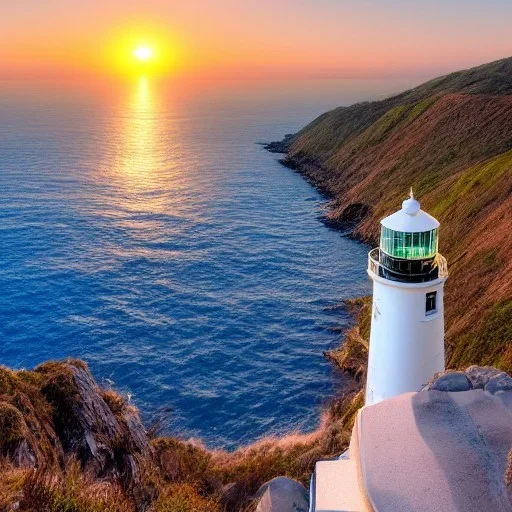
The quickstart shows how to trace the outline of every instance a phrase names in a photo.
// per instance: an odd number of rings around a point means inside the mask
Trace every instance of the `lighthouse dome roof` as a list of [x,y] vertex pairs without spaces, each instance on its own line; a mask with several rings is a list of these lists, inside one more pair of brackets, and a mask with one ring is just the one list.
[[411,189],[410,197],[402,202],[402,209],[387,217],[380,222],[385,227],[394,231],[405,232],[421,232],[430,231],[439,227],[439,222],[433,217],[421,209],[420,204],[414,197]]

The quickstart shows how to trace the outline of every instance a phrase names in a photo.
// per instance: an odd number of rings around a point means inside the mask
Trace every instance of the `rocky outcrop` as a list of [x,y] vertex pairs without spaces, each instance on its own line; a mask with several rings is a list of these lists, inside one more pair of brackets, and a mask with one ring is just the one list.
[[264,145],[265,149],[270,152],[275,153],[285,153],[288,151],[293,139],[294,134],[286,134],[282,141],[271,142]]
[[151,450],[147,436],[136,410],[115,393],[101,390],[95,382],[86,365],[80,361],[69,361],[45,363],[32,372],[14,372],[2,367],[0,374],[0,449],[3,456],[19,467],[42,467],[63,466],[67,458],[72,457],[77,459],[88,473],[96,477],[118,477],[127,485],[137,484],[140,480],[140,460],[149,457]]
[[266,483],[260,488],[255,497],[258,501],[256,512],[307,512],[309,509],[309,496],[307,490],[298,482],[292,479],[284,477],[277,477]]
[[436,375],[428,386],[428,390],[445,391],[467,391],[473,388],[470,381],[464,372],[460,371],[448,371]]
[[512,378],[507,373],[493,367],[485,366],[484,367],[473,365],[463,371],[448,370],[434,375],[428,385],[424,388],[425,390],[454,392],[467,391],[471,389],[481,389],[491,394],[512,390]]

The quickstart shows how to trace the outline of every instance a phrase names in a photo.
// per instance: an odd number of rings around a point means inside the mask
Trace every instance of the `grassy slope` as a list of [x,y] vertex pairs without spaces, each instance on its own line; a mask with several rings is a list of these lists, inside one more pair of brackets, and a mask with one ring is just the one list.
[[441,252],[447,257],[450,267],[450,277],[446,289],[447,352],[449,365],[490,364],[512,371],[512,256],[512,58],[439,78],[392,98],[333,110],[319,117],[294,137],[286,159],[333,197],[330,216],[333,220],[345,218],[349,205],[364,205],[364,216],[355,229],[356,236],[373,244],[377,243],[380,219],[396,210],[412,185],[424,208],[441,221]]

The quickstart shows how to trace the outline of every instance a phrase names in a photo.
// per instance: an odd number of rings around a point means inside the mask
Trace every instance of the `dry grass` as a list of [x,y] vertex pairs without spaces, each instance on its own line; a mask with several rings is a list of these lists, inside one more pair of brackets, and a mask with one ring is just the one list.
[[55,467],[37,470],[19,469],[4,461],[0,470],[0,511],[9,510],[12,505],[18,503],[21,512],[135,512],[141,510],[152,512],[235,512],[248,511],[254,508],[252,498],[262,484],[277,476],[289,476],[307,485],[315,462],[321,458],[337,456],[347,448],[354,416],[360,404],[360,395],[352,392],[324,413],[320,426],[310,434],[293,433],[280,438],[269,437],[233,453],[222,451],[209,451],[198,443],[169,438],[153,439],[154,457],[143,466],[141,483],[127,490],[116,480],[95,480],[74,460],[68,461],[62,470]]
[[25,440],[40,465],[52,466],[62,459],[63,453],[58,448],[58,439],[53,427],[51,406],[41,392],[41,377],[35,372],[20,371],[16,372],[4,367],[0,367],[0,454],[6,456],[15,452],[21,441]]
[[222,512],[223,508],[220,503],[213,498],[201,496],[193,486],[189,484],[173,484],[165,488],[157,500],[151,507],[148,512]]
[[111,482],[98,482],[88,476],[76,461],[69,461],[64,471],[55,470],[37,470],[16,468],[4,460],[0,464],[0,511],[18,510],[24,512],[135,512],[133,502],[125,496],[120,486]]
[[249,446],[231,453],[223,451],[209,451],[196,442],[187,442],[170,438],[160,438],[153,441],[159,474],[167,486],[190,484],[200,496],[207,497],[222,506],[223,510],[237,512],[253,509],[252,498],[261,485],[277,476],[287,476],[295,479],[307,486],[316,461],[322,458],[336,457],[348,447],[351,430],[357,411],[362,404],[362,394],[357,387],[334,403],[322,416],[320,424],[316,430],[308,434],[292,433],[279,438],[267,437]]
[[26,470],[20,468],[16,468],[3,459],[0,463],[0,512],[11,510],[12,504],[19,502],[22,495],[23,486],[26,474]]
[[366,297],[358,299],[347,301],[347,305],[356,318],[356,325],[344,333],[343,339],[340,345],[336,348],[325,353],[326,357],[338,367],[352,375],[357,381],[361,382],[365,380],[366,376],[371,318],[371,297]]

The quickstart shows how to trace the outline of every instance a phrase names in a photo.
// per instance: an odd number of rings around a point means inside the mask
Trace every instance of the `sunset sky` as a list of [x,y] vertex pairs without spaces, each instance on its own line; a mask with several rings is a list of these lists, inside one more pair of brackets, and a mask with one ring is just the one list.
[[318,76],[355,77],[407,75],[431,75],[506,57],[512,55],[512,2],[508,0],[435,0],[423,1],[401,0],[258,0],[194,0],[184,1],[162,0],[88,0],[82,3],[63,0],[21,0],[14,2],[2,2],[0,9],[0,32],[3,42],[0,48],[0,78],[41,78],[105,75],[128,72],[133,51],[138,44],[150,44],[159,55],[159,72],[177,75],[284,77],[289,76]]

